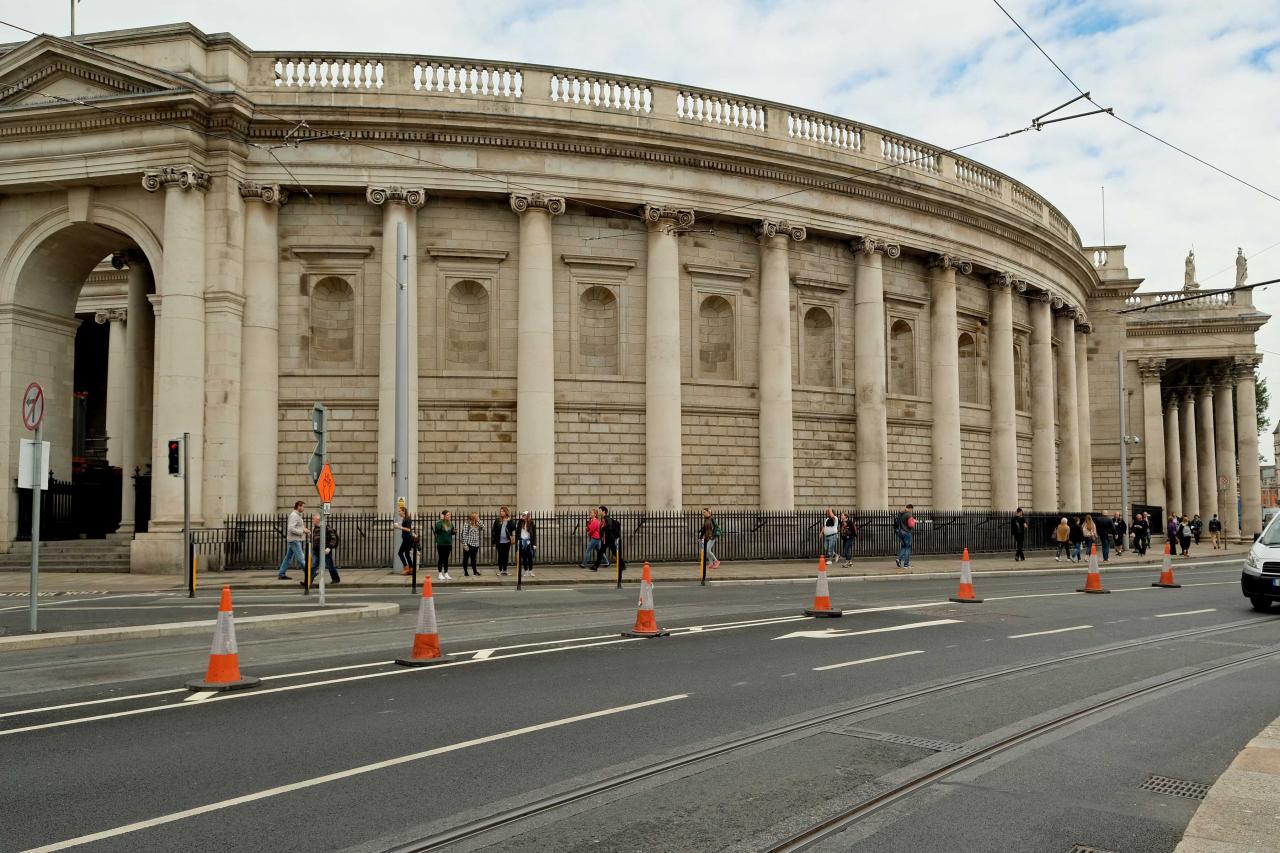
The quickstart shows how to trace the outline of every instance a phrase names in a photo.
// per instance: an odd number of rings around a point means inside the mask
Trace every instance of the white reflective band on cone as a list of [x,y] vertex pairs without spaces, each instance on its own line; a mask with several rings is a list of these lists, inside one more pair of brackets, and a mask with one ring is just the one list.
[[212,654],[219,655],[236,654],[238,650],[235,635],[233,617],[232,612],[219,612],[216,622],[215,631],[212,646]]
[[418,624],[416,633],[421,634],[433,634],[437,633],[437,624],[433,598],[427,597],[423,597],[420,602],[420,607],[418,617]]
[[646,582],[642,581],[640,587],[640,597],[638,605],[640,610],[654,610],[653,597],[653,586],[652,582]]
[[829,591],[827,575],[825,571],[818,572],[817,589],[816,593],[817,597],[829,597]]
[[961,566],[961,583],[966,584],[972,584],[972,574],[970,561],[964,559]]

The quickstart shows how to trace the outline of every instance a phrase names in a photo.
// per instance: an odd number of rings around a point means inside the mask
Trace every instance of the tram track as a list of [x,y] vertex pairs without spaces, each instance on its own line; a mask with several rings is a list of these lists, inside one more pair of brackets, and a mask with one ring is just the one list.
[[[386,853],[425,853],[474,839],[612,791],[681,771],[701,763],[731,755],[754,747],[854,717],[945,692],[1075,662],[1165,643],[1231,632],[1274,621],[1265,617],[1152,636],[971,674],[803,718],[716,745],[686,753],[541,798],[386,849]],[[1216,672],[1280,655],[1280,647],[1245,658],[1206,667],[1149,685],[1049,720],[931,770],[845,810],[771,848],[769,852],[801,850],[839,832],[869,814],[969,766],[1090,715],[1165,688]]]

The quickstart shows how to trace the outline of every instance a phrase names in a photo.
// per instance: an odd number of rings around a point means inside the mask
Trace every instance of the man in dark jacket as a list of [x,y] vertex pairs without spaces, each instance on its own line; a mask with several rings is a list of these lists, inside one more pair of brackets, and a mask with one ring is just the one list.
[[601,505],[599,509],[602,517],[601,534],[601,544],[596,553],[595,568],[598,569],[602,560],[606,559],[606,554],[612,554],[612,559],[620,561],[618,565],[620,571],[625,571],[626,565],[621,556],[621,526],[619,521],[609,515],[608,507]]
[[1069,540],[1072,544],[1071,559],[1078,562],[1082,559],[1081,548],[1084,538],[1083,529],[1079,515],[1071,517],[1069,524],[1070,529]]
[[1111,548],[1115,541],[1116,531],[1112,516],[1104,512],[1099,517],[1095,523],[1097,534],[1102,553],[1102,562],[1108,562]]
[[1027,521],[1024,515],[1023,508],[1018,507],[1010,523],[1010,531],[1015,543],[1015,561],[1025,560],[1024,548],[1027,525]]
[[1117,511],[1113,518],[1113,522],[1115,534],[1115,543],[1117,554],[1122,554],[1126,551],[1128,528],[1121,512]]
[[1145,513],[1137,513],[1131,527],[1134,540],[1134,546],[1140,556],[1145,554],[1148,546],[1150,535],[1150,525]]

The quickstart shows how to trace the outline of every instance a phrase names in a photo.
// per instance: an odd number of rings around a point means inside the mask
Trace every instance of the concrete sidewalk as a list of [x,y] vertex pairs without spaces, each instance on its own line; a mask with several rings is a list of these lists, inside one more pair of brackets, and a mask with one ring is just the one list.
[[1276,719],[1251,741],[1213,785],[1190,822],[1174,853],[1259,853],[1280,851],[1280,719]]
[[[41,595],[162,591],[186,588],[185,579],[178,575],[94,573],[90,574],[47,573],[40,576]],[[909,569],[897,569],[892,557],[861,557],[849,564],[829,566],[830,579],[874,579],[957,576],[960,569],[960,556],[915,556]],[[718,570],[707,572],[708,582],[787,580],[814,578],[817,559],[800,561],[723,562]],[[1078,573],[1083,577],[1087,565],[1055,560],[1051,552],[1030,552],[1027,560],[1014,562],[1010,553],[973,555],[973,572],[988,576],[1044,572]],[[202,573],[198,579],[201,593],[227,585],[237,590],[254,589],[296,590],[302,575],[296,570],[290,572],[290,581],[277,581],[274,569]],[[534,577],[524,575],[524,585],[616,584],[616,571],[604,568],[595,573],[573,565],[537,566]],[[408,588],[409,578],[387,569],[343,569],[340,589],[381,589]],[[1240,561],[1250,548],[1245,543],[1214,551],[1208,544],[1193,548],[1191,557],[1172,559],[1175,572],[1180,564],[1217,560]],[[493,567],[485,566],[480,577],[463,577],[460,568],[451,568],[451,587],[514,586],[516,576],[499,577]],[[1103,573],[1119,569],[1149,568],[1158,575],[1162,554],[1151,551],[1143,558],[1130,551],[1099,565]],[[697,563],[664,563],[651,566],[655,581],[698,581],[700,572]],[[29,589],[27,573],[0,572],[0,596],[20,595]],[[639,580],[642,562],[629,562],[623,580],[631,584]],[[418,578],[435,577],[434,564],[419,569]]]

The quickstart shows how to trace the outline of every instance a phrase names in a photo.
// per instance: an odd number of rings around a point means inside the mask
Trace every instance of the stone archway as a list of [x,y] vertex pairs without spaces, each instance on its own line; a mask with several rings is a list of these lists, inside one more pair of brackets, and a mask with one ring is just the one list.
[[[128,213],[108,208],[94,209],[93,221],[72,221],[68,208],[60,208],[37,219],[18,238],[0,267],[0,442],[0,469],[9,478],[16,477],[19,432],[17,401],[30,381],[40,382],[47,392],[44,436],[51,446],[50,468],[58,480],[90,482],[85,465],[121,468],[121,529],[132,532],[133,470],[145,469],[151,458],[151,405],[154,317],[149,296],[155,292],[152,263],[160,263],[159,245],[152,234]],[[106,326],[108,380],[106,399],[108,444],[101,459],[77,446],[75,430],[77,329],[96,322]],[[85,284],[96,268],[109,270],[112,260],[125,277],[118,293],[81,300]],[[18,494],[11,488],[0,502],[0,548],[6,548],[17,536]],[[100,519],[85,517],[78,507],[72,522],[84,525],[86,531],[104,532]]]

